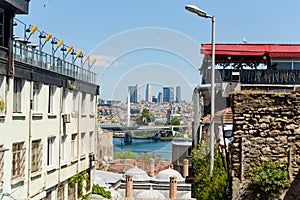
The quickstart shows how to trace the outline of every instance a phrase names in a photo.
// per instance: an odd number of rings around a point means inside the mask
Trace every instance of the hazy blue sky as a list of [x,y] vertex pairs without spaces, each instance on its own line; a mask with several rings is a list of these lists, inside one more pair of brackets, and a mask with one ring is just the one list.
[[16,16],[27,24],[36,24],[38,29],[52,34],[59,39],[63,39],[66,45],[72,45],[77,49],[82,49],[85,54],[92,54],[98,61],[92,69],[98,73],[98,82],[101,86],[101,98],[125,100],[128,85],[153,83],[153,93],[156,97],[161,86],[172,86],[181,85],[183,98],[191,101],[191,93],[194,86],[200,83],[200,77],[197,69],[201,63],[201,55],[199,54],[200,44],[211,42],[211,19],[205,19],[186,11],[183,7],[187,4],[194,4],[211,15],[216,15],[216,43],[241,43],[244,37],[250,43],[299,43],[299,37],[300,28],[298,24],[300,17],[300,0],[281,1],[277,0],[254,0],[250,1],[232,0],[225,1],[221,0],[200,1],[174,0],[161,0],[143,1],[133,0],[129,1],[75,0],[51,0],[49,4],[47,0],[30,1],[30,14],[26,16]]

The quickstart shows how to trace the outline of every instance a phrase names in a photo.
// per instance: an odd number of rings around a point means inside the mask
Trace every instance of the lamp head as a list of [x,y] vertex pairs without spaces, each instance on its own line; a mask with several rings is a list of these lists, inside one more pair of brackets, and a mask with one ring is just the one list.
[[198,16],[207,18],[209,17],[206,12],[201,10],[201,9],[194,5],[186,5],[185,8],[187,10],[198,15]]

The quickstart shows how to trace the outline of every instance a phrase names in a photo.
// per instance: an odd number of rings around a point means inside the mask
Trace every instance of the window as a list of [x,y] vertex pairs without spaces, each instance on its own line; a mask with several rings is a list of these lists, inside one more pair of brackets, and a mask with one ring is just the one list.
[[22,97],[22,88],[23,86],[22,79],[16,78],[14,78],[14,85],[13,92],[14,90],[13,99],[13,112],[19,112],[19,114],[22,110],[21,105],[22,101],[21,103]]
[[48,107],[48,113],[55,113],[54,109],[55,105],[55,104],[54,100],[55,102],[54,96],[55,98],[56,87],[52,85],[49,85],[49,92]]
[[68,92],[67,88],[63,88],[62,101],[62,112],[65,113],[67,112],[67,98]]
[[41,106],[40,104],[42,103],[40,98],[41,84],[34,82],[33,85],[33,93],[32,106],[32,110],[38,112],[36,111],[40,111],[41,110]]
[[41,140],[36,140],[38,141],[32,141],[32,155],[31,168],[31,172],[36,172],[41,170],[42,166],[42,145]]
[[89,133],[89,144],[88,142],[89,146],[89,152],[93,152],[94,150],[94,132],[93,131]]
[[46,196],[42,199],[45,200],[51,200],[52,198],[51,199],[52,195],[52,191],[48,191],[46,194]]
[[22,143],[17,143],[13,144],[12,151],[12,158],[12,178],[17,178],[22,177],[24,176],[25,164],[25,147],[24,142],[20,142]]
[[81,155],[85,154],[86,153],[85,150],[86,149],[85,142],[85,137],[86,133],[84,132],[82,133],[81,134],[81,144],[80,149],[81,147],[80,151]]
[[4,113],[5,111],[5,76],[0,75],[0,114]]
[[86,114],[86,93],[82,93],[82,97],[81,108],[81,114]]
[[71,143],[71,157],[73,158],[77,158],[77,134],[72,134]]
[[68,199],[71,200],[76,200],[76,185],[75,184],[73,185],[69,184],[68,187]]
[[47,150],[47,165],[49,166],[53,166],[55,163],[55,137],[50,137],[49,139],[48,137]]
[[78,91],[73,90],[73,112],[78,112]]
[[67,136],[65,135],[64,134],[61,138],[61,158],[62,162],[66,162],[67,160],[67,151],[66,142]]
[[64,200],[64,185],[62,185],[58,187],[57,196],[57,200]]
[[93,114],[94,114],[95,110],[94,105],[95,107],[94,100],[94,95],[92,94],[90,94],[90,104],[89,102],[90,106],[90,113]]

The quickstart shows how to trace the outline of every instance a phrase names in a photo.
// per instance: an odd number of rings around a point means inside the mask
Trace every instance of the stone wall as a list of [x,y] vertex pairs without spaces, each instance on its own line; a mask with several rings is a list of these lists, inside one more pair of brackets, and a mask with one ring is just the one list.
[[[231,94],[231,102],[233,117],[234,141],[232,151],[232,185],[233,199],[247,199],[247,185],[251,179],[250,170],[258,162],[266,161],[270,158],[288,164],[288,168],[291,182],[295,183],[300,180],[297,176],[299,172],[300,156],[300,93],[283,93],[246,91],[236,92]],[[293,199],[294,196],[300,197],[300,188],[290,188],[286,193],[281,196],[281,199]]]

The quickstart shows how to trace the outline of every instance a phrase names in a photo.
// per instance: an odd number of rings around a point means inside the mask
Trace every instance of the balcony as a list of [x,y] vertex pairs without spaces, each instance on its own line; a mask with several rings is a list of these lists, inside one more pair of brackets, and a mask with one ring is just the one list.
[[[258,84],[281,85],[296,85],[300,84],[300,70],[291,70],[293,69],[285,70],[281,69],[275,70],[270,69],[260,70],[243,70],[221,69],[216,69],[216,83],[229,82],[236,82],[235,78],[233,76],[233,72],[239,72],[239,82],[242,84]],[[208,69],[203,71],[202,76],[202,80],[206,83],[210,83],[211,77],[211,71],[212,70]]]
[[24,63],[43,69],[47,70],[67,76],[84,81],[94,84],[96,84],[96,73],[90,71],[74,64],[61,59],[61,58],[56,57],[41,51],[37,50],[36,47],[30,46],[20,41],[15,40],[13,47],[13,55],[14,61],[18,61]]

